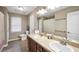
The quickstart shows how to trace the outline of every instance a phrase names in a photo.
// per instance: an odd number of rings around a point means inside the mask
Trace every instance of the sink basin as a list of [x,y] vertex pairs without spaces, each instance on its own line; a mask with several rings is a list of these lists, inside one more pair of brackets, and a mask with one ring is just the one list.
[[50,42],[49,47],[56,52],[73,52],[74,51],[70,46],[66,45],[66,46],[59,43],[58,43],[54,42],[56,43],[51,43]]

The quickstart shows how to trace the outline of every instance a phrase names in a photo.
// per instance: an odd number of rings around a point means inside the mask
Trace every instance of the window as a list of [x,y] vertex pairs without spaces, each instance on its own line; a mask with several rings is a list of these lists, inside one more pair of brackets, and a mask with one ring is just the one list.
[[11,32],[21,32],[21,17],[11,17]]

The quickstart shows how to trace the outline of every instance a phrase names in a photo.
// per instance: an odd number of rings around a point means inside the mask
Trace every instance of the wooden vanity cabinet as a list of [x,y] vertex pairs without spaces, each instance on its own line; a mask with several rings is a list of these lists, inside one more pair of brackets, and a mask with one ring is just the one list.
[[37,52],[42,52],[43,50],[43,49],[38,43],[37,45]]
[[36,44],[29,36],[28,38],[28,44],[29,52],[36,52]]
[[45,52],[49,52],[51,51],[47,51],[49,50],[43,48],[42,51]]
[[37,52],[50,52],[48,50],[43,47],[39,44],[37,44]]
[[44,48],[39,44],[33,40],[33,39],[28,36],[27,35],[28,43],[29,52],[50,52]]

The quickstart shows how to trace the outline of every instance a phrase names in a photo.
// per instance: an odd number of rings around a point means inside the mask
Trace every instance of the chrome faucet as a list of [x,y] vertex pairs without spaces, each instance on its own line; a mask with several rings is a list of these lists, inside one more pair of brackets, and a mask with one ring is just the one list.
[[64,43],[63,41],[64,45],[67,45],[67,38],[64,38]]
[[66,36],[63,40],[64,41],[59,42],[62,43],[60,44],[67,45],[68,41]]

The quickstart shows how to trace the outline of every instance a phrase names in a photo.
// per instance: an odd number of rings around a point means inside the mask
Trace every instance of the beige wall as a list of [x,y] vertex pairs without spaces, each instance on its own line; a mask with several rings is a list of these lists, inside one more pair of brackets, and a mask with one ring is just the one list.
[[[19,32],[16,32],[12,33],[11,30],[11,21],[10,23],[10,32],[9,36],[10,34],[10,39],[14,39],[19,37],[18,36],[22,33],[24,33],[27,29],[27,16],[23,15],[15,14],[13,13],[9,13],[10,18],[12,16],[20,16],[22,20],[22,24],[21,28],[22,26],[21,30],[23,31]],[[9,19],[11,20],[11,18]]]
[[73,6],[66,8],[62,10],[55,12],[55,19],[58,19],[67,18],[67,13],[79,10],[79,6]]
[[6,38],[4,40],[4,44],[8,43],[7,42],[7,21],[6,23],[7,19],[7,15],[8,13],[6,8],[5,7],[1,7],[0,5],[0,10],[4,15],[4,32],[5,32],[3,37]]
[[0,14],[0,44],[1,42],[1,41],[5,40],[5,36],[4,27],[4,15],[1,11]]

